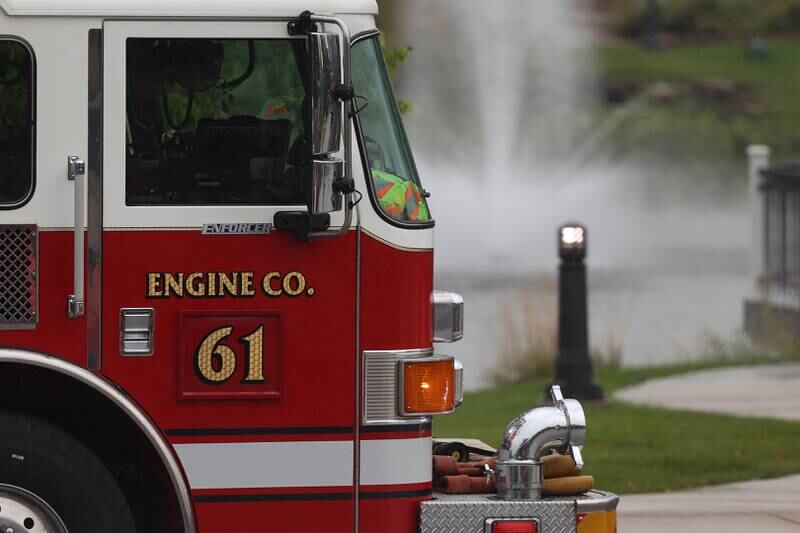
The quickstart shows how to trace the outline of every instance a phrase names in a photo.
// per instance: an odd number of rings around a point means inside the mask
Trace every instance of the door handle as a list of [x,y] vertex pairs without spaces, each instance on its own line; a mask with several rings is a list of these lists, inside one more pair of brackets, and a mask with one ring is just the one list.
[[85,206],[85,177],[86,169],[85,162],[76,156],[69,156],[67,166],[67,177],[69,181],[74,181],[74,266],[73,293],[68,296],[67,307],[67,315],[71,320],[84,314],[85,306],[84,267],[84,230],[83,225]]
[[150,308],[122,308],[120,311],[120,354],[126,356],[145,356],[152,355],[154,351],[154,309]]

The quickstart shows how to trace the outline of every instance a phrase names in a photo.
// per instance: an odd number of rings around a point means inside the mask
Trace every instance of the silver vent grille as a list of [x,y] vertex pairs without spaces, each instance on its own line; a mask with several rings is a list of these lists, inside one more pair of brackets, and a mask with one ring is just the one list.
[[432,350],[404,350],[400,351],[365,351],[363,356],[364,394],[363,412],[362,416],[364,424],[378,424],[417,423],[428,418],[412,418],[400,416],[398,406],[399,387],[398,370],[398,360],[419,357],[426,357],[432,354]]
[[30,329],[36,326],[37,319],[37,230],[36,225],[0,225],[0,329]]

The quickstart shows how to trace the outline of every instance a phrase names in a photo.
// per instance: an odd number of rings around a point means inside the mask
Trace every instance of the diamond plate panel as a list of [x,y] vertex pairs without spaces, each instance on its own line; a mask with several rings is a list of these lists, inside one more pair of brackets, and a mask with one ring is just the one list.
[[32,225],[0,225],[0,329],[29,329],[35,326],[37,318],[37,227]]
[[550,498],[534,501],[510,501],[500,500],[494,495],[450,495],[434,493],[434,499],[421,503],[421,533],[484,533],[484,521],[488,518],[538,518],[540,522],[540,532],[545,533],[576,533],[576,511],[578,502],[610,500],[616,507],[616,499],[610,499],[608,493],[594,491],[580,497]]

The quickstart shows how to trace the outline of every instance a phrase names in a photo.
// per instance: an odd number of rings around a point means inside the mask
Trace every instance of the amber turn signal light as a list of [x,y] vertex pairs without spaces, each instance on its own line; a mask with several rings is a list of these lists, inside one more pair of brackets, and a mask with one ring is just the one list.
[[452,412],[455,407],[455,370],[454,359],[450,357],[427,357],[419,359],[401,361],[402,390],[401,407],[401,415],[425,415]]

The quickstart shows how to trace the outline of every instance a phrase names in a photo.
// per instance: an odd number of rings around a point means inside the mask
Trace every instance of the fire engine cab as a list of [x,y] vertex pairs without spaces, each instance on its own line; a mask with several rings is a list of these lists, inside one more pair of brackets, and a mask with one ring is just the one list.
[[455,410],[461,398],[460,364],[434,349],[434,342],[452,342],[462,337],[462,298],[433,288],[433,223],[402,125],[381,51],[374,0],[0,0],[0,529],[3,533],[256,532],[575,531],[583,515],[613,513],[617,497],[597,491],[571,498],[541,499],[541,456],[554,451],[578,457],[586,426],[579,403],[558,396],[546,417],[528,413],[509,426],[497,465],[498,495],[456,496],[433,493],[431,416]]

